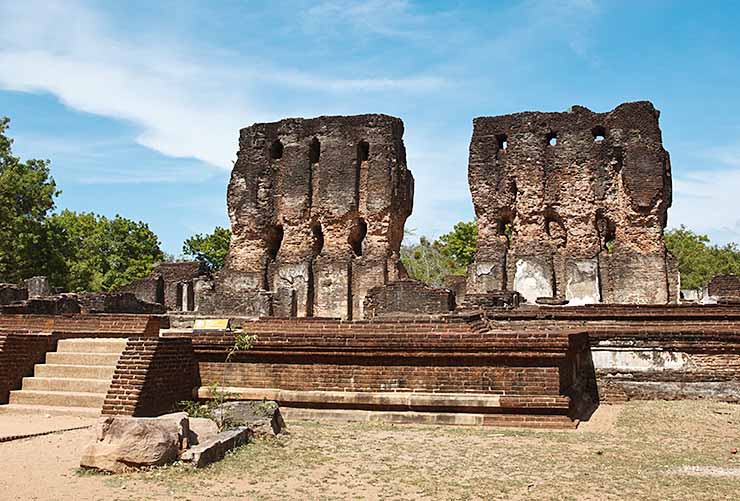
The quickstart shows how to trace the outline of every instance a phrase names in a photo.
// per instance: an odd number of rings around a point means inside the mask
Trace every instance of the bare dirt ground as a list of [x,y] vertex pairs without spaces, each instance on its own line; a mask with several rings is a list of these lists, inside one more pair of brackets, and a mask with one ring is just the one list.
[[49,417],[41,415],[18,415],[9,414],[5,415],[0,415],[0,442],[9,437],[30,435],[35,434],[45,433],[93,425],[95,422],[95,418],[63,417]]
[[739,499],[740,495],[740,454],[731,454],[731,448],[740,447],[740,405],[702,402],[638,402],[620,406],[604,406],[577,431],[540,431],[512,429],[289,422],[290,434],[275,440],[256,441],[241,448],[221,462],[198,472],[179,465],[116,476],[79,472],[77,465],[83,446],[92,437],[91,430],[75,431],[0,444],[0,499],[109,499],[113,500],[154,499],[556,499],[608,500],[615,499]]

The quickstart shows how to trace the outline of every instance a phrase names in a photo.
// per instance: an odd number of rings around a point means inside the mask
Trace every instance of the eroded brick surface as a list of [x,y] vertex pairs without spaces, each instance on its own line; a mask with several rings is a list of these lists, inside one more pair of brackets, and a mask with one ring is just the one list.
[[609,113],[595,113],[578,105],[564,113],[529,112],[475,119],[469,159],[469,182],[478,221],[478,253],[469,275],[468,292],[477,293],[506,289],[520,291],[531,304],[539,297],[562,297],[576,304],[599,302],[614,303],[666,303],[675,299],[677,291],[669,291],[669,273],[663,236],[667,211],[671,204],[671,177],[669,155],[663,147],[658,121],[659,113],[650,102],[624,103]]
[[[228,189],[228,204],[233,236],[226,264],[212,287],[203,289],[198,299],[199,311],[207,313],[272,314],[273,295],[282,289],[294,290],[296,316],[362,318],[363,301],[367,290],[402,276],[399,253],[405,219],[412,213],[413,178],[406,165],[402,120],[385,115],[358,115],[283,120],[275,123],[256,124],[241,131],[239,152]],[[292,307],[281,301],[280,311],[292,311]]]

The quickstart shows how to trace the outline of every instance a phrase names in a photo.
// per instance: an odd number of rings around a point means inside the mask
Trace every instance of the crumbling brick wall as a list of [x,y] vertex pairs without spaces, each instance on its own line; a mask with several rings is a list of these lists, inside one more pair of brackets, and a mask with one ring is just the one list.
[[399,255],[404,223],[412,210],[413,178],[406,165],[402,120],[385,115],[358,115],[283,120],[273,123],[256,124],[241,130],[238,156],[228,188],[228,204],[232,230],[232,240],[226,263],[212,288],[203,290],[199,311],[210,314],[214,308],[240,315],[251,308],[238,302],[252,297],[257,301],[271,301],[273,297],[260,292],[269,291],[285,297],[294,297],[296,316],[361,318],[364,298],[368,289],[403,276]]
[[104,402],[102,413],[106,415],[155,416],[171,410],[177,402],[191,399],[196,382],[195,364],[193,356],[192,344],[190,338],[168,338],[130,337],[115,370],[110,388]]
[[369,289],[365,301],[364,318],[372,318],[386,316],[422,316],[447,314],[455,309],[455,296],[449,289],[435,288],[414,280],[402,280]]
[[674,300],[668,289],[675,283],[667,264],[663,235],[667,211],[671,204],[671,177],[669,155],[663,147],[658,121],[659,113],[649,101],[622,104],[609,113],[595,113],[578,105],[564,113],[527,112],[495,117],[476,117],[470,148],[469,181],[478,222],[478,253],[469,273],[468,293],[478,293],[506,289],[519,291],[532,304],[537,297],[561,297],[577,304],[598,302],[615,303],[665,303]]
[[740,276],[736,275],[718,275],[713,278],[708,285],[708,292],[710,296],[720,300],[733,299],[740,302]]

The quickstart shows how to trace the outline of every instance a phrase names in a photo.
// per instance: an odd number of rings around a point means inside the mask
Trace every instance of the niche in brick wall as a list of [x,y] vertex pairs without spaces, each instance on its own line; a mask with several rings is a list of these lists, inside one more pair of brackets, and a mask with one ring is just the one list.
[[265,238],[266,250],[268,255],[272,260],[276,259],[280,249],[282,242],[284,233],[282,225],[276,225],[269,228],[266,233]]
[[352,226],[348,240],[349,243],[355,256],[359,257],[363,255],[363,245],[367,232],[367,224],[363,218],[357,218]]
[[275,140],[272,144],[270,148],[270,158],[274,160],[280,159],[282,158],[284,149],[283,144],[280,140]]
[[320,154],[321,148],[319,140],[315,136],[311,142],[309,148],[309,162],[312,164],[318,163],[320,158]]
[[562,219],[553,208],[549,208],[545,210],[545,230],[547,234],[553,241],[557,247],[565,247],[567,243],[567,232]]

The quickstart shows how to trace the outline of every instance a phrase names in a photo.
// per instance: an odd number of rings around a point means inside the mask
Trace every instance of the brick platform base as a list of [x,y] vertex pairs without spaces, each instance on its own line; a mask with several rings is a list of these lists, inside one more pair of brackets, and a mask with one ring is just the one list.
[[[471,424],[526,424],[570,427],[589,406],[581,363],[587,342],[585,335],[574,332],[491,332],[479,317],[433,320],[369,321],[351,322],[323,319],[266,319],[241,325],[244,331],[257,336],[255,345],[226,364],[225,355],[234,338],[228,333],[198,333],[193,335],[193,345],[201,380],[200,396],[208,398],[208,384],[224,386],[236,398],[274,399],[290,409],[382,411],[398,420],[411,419],[412,414],[466,414]],[[456,420],[437,416],[437,422]],[[423,422],[425,418],[413,417],[414,422]],[[487,416],[473,419],[472,415]]]

